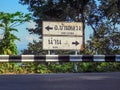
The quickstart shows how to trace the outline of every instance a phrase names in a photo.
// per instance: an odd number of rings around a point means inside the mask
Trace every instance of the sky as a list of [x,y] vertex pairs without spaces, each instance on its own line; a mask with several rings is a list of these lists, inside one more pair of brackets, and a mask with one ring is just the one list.
[[[22,50],[27,48],[28,43],[34,41],[32,40],[37,40],[38,41],[39,40],[37,35],[30,35],[28,31],[27,32],[26,28],[33,27],[35,26],[35,23],[31,21],[30,23],[26,23],[17,27],[16,28],[20,31],[16,33],[15,31],[14,34],[18,36],[20,39],[20,41],[17,41],[15,42],[17,45],[19,52]],[[26,14],[30,12],[27,10],[28,5],[27,7],[27,5],[23,5],[19,4],[19,0],[0,0],[0,12],[12,13],[16,13],[14,12],[18,11]],[[87,41],[89,38],[90,34],[92,34],[92,32],[91,28],[87,26],[85,30],[85,40]]]

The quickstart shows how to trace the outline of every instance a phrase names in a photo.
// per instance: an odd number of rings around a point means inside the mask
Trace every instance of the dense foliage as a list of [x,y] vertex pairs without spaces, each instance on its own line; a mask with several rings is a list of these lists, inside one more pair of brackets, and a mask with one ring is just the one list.
[[18,53],[17,47],[15,43],[15,40],[20,40],[20,39],[12,33],[15,31],[19,32],[18,31],[15,27],[29,20],[30,18],[29,14],[23,15],[23,13],[18,12],[10,14],[11,13],[8,13],[0,12],[0,32],[3,32],[0,34],[4,37],[1,39],[0,40],[0,54],[11,55],[17,55]]
[[[0,64],[0,74],[23,74],[38,73],[73,73],[74,71],[73,67],[73,63],[62,63],[64,64],[54,63],[49,64],[41,63],[42,64],[34,63],[22,63],[24,64],[18,63],[20,64],[14,63],[2,63],[4,64]],[[84,63],[79,63],[77,64],[78,68],[78,72],[77,70],[78,73],[83,72],[113,72],[117,71],[116,72],[120,71],[120,63],[106,63],[108,62],[97,63],[93,62],[95,63],[82,62]]]
[[91,36],[91,40],[89,41],[87,46],[88,50],[88,55],[89,53],[96,54],[94,53],[101,54],[120,54],[120,27],[119,29],[120,25],[120,8],[118,6],[118,2],[120,2],[119,0],[99,0],[99,3],[96,9],[96,6],[94,7],[93,8],[89,15],[87,17],[86,15],[89,25],[91,26],[94,31],[93,35]]

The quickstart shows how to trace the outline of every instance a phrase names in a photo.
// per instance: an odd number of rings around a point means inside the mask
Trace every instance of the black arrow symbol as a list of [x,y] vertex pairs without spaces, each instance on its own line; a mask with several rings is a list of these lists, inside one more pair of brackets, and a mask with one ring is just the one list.
[[48,30],[48,31],[53,29],[53,27],[48,26],[44,28]]
[[73,44],[77,45],[75,46],[79,45],[79,42],[77,41],[71,43]]

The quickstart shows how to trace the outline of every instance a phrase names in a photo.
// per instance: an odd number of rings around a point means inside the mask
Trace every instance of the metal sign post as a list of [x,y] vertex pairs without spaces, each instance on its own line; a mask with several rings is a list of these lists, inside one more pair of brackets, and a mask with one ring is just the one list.
[[48,55],[52,54],[51,53],[50,49],[49,51],[48,49]]
[[[74,72],[78,72],[78,70],[76,62],[74,62]],[[77,55],[77,51],[75,51],[75,55]]]

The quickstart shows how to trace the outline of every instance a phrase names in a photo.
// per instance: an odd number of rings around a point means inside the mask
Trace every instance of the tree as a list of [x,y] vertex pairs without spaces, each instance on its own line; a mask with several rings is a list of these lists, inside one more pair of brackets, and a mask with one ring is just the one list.
[[0,12],[0,31],[3,31],[2,35],[3,33],[3,39],[0,40],[0,54],[5,54],[14,55],[18,54],[17,46],[16,45],[14,41],[17,40],[21,40],[11,32],[16,31],[18,32],[18,31],[15,27],[22,24],[27,21],[29,21],[30,17],[30,16],[29,14],[25,14],[24,16],[24,14],[19,12],[13,13],[12,14],[8,13]]
[[33,11],[33,19],[36,23],[36,28],[34,29],[29,29],[29,32],[32,34],[37,34],[41,36],[42,36],[42,22],[43,20],[62,21],[68,21],[66,20],[73,21],[82,21],[82,22],[87,24],[87,25],[91,26],[92,30],[93,30],[93,34],[89,43],[87,43],[86,48],[86,49],[90,49],[87,51],[90,51],[89,54],[95,54],[96,51],[99,54],[114,54],[116,51],[119,52],[120,41],[119,43],[118,41],[120,38],[117,36],[120,35],[120,31],[118,27],[120,20],[120,14],[119,5],[118,7],[119,0],[98,0],[20,0],[20,3],[29,5],[29,9],[32,13]]
[[[87,46],[88,49],[89,47],[89,51],[93,53],[94,55],[96,51],[98,55],[99,54],[119,54],[120,52],[120,41],[119,43],[120,38],[117,36],[120,35],[119,25],[120,21],[120,12],[118,7],[117,6],[117,0],[103,0],[105,1],[99,0],[99,3],[97,8],[93,8],[95,12],[90,12],[89,17],[87,19],[89,23],[94,31],[93,36],[91,38],[91,42],[90,40]],[[92,19],[92,23],[91,21]]]
[[[24,6],[25,4],[29,5],[29,10],[34,13],[33,14],[34,19],[33,17],[34,22],[36,22],[36,28],[34,29],[28,29],[28,31],[32,34],[38,34],[42,40],[42,22],[43,20],[47,21],[45,20],[60,21],[84,21],[83,16],[84,18],[83,12],[85,8],[85,7],[89,1],[90,0],[80,0],[82,1],[78,0],[20,0],[20,4],[21,2]],[[40,47],[35,47],[38,48]]]

